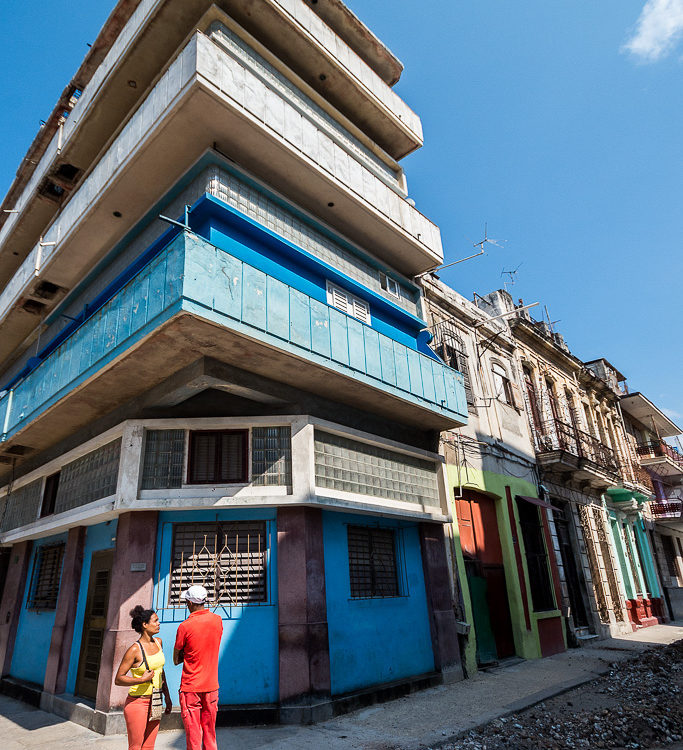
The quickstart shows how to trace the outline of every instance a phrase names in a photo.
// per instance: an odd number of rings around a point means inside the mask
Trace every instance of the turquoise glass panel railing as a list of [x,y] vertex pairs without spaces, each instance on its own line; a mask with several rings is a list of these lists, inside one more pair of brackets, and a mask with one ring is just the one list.
[[5,441],[67,394],[168,319],[183,310],[205,316],[251,338],[284,348],[305,360],[355,378],[401,398],[415,401],[425,408],[443,413],[458,423],[466,423],[467,413],[462,374],[380,333],[357,320],[247,264],[193,234],[180,235],[25,378],[0,399],[0,423]]

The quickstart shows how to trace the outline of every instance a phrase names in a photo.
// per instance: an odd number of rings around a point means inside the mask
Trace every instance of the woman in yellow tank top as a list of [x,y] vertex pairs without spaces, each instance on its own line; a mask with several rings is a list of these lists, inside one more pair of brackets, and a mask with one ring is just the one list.
[[154,689],[162,688],[166,704],[165,712],[170,713],[172,706],[169,690],[163,676],[164,658],[161,639],[155,637],[160,628],[158,616],[152,609],[146,610],[138,604],[130,613],[132,620],[131,627],[140,634],[140,639],[129,647],[123,657],[115,678],[116,685],[129,687],[129,694],[124,706],[124,716],[127,727],[129,750],[153,750],[160,722],[148,720],[152,693]]

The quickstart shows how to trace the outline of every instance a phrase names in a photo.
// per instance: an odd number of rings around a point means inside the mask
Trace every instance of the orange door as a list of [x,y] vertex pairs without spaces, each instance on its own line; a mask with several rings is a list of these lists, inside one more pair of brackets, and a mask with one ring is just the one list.
[[512,656],[515,652],[502,552],[498,527],[495,500],[476,492],[464,490],[462,498],[456,499],[456,510],[460,532],[460,539],[473,608],[477,641],[478,660],[483,663]]

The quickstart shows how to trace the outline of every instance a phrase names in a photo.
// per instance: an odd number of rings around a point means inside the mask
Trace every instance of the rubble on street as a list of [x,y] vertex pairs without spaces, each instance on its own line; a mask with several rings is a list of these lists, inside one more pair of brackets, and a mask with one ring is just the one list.
[[495,720],[455,741],[440,746],[442,750],[498,750],[504,748],[519,750],[567,750],[581,748],[661,748],[677,746],[683,741],[683,640],[665,647],[648,650],[632,660],[612,664],[608,674],[581,687],[528,709],[522,713]]

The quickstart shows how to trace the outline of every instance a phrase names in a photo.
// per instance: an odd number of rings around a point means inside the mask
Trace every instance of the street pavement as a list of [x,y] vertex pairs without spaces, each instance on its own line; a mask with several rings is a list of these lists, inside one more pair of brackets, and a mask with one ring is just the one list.
[[[218,747],[231,750],[347,750],[411,750],[438,745],[466,731],[498,718],[510,715],[591,680],[609,671],[611,663],[627,659],[652,646],[667,644],[683,638],[683,622],[651,627],[623,637],[591,642],[583,647],[543,659],[531,661],[515,661],[481,673],[466,681],[437,687],[310,726],[289,726],[221,728],[218,733]],[[85,728],[0,695],[0,750],[97,750],[124,750],[127,746],[125,735],[117,735],[104,737]],[[175,730],[160,733],[156,746],[160,750],[181,750],[186,746],[183,732]]]

